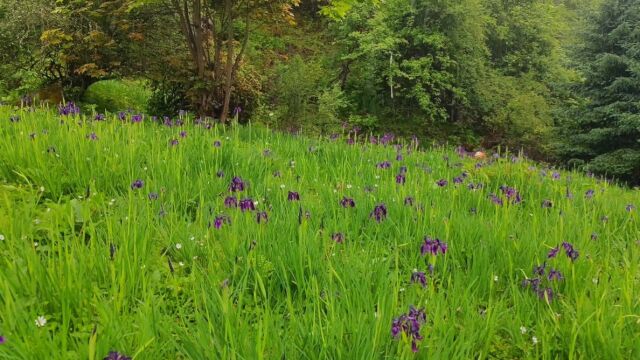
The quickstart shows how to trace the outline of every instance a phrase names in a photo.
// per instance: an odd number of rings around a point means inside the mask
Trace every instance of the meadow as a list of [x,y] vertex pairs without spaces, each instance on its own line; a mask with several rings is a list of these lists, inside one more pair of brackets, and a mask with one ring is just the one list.
[[341,134],[318,138],[275,132],[261,126],[224,126],[184,115],[165,120],[129,113],[76,115],[74,108],[58,111],[0,108],[0,358],[5,359],[519,359],[640,359],[640,192],[575,172],[558,171],[506,152],[478,160],[463,149],[425,144],[388,135],[373,138],[347,127]]

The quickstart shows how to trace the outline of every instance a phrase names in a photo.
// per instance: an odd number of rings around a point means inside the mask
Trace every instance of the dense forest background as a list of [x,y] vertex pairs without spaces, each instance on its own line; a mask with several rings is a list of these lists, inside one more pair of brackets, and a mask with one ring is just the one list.
[[640,184],[640,0],[163,0],[3,0],[0,4],[0,97],[4,103],[27,106],[73,100],[96,112],[128,110],[173,116],[182,110],[228,122],[231,118],[262,123],[284,130],[325,134],[356,129],[361,134],[391,133],[442,143],[460,144],[470,149],[507,147],[539,160],[560,163],[633,184]]

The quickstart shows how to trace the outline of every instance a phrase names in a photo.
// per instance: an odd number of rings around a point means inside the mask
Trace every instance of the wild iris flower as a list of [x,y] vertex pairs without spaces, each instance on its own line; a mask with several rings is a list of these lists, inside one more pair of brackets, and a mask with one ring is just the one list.
[[573,245],[567,242],[563,242],[562,245],[564,249],[566,254],[572,261],[572,262],[576,260],[579,256],[579,255],[578,251],[574,249]]
[[234,196],[228,196],[227,198],[226,196],[224,203],[225,207],[230,208],[235,208],[238,206],[238,202],[236,197]]
[[431,254],[436,256],[438,253],[445,254],[448,248],[447,244],[439,239],[430,237],[425,235],[424,241],[421,247],[421,255]]
[[355,203],[354,199],[346,197],[342,197],[344,198],[340,201],[341,206],[344,208],[351,208],[355,207]]
[[595,192],[593,189],[590,189],[585,192],[585,198],[590,199],[594,196]]
[[509,201],[513,204],[517,204],[521,202],[521,197],[518,191],[514,188],[509,187],[505,186],[501,186],[500,189]]
[[64,116],[70,116],[79,115],[80,111],[80,109],[75,103],[71,102],[67,102],[66,104],[62,105],[62,104],[58,106],[59,115]]
[[245,184],[243,180],[239,177],[234,177],[229,187],[229,191],[235,192],[239,192],[244,191],[245,187]]
[[143,121],[143,115],[139,114],[138,114],[131,116],[131,122],[134,123],[139,123]]
[[151,201],[157,200],[159,196],[158,193],[150,192],[148,195],[149,200],[153,200]]
[[377,164],[376,167],[382,169],[386,169],[391,167],[391,163],[388,161],[384,161],[382,162]]
[[131,360],[131,357],[129,357],[123,354],[116,351],[112,351],[102,360]]
[[141,179],[137,179],[131,184],[131,188],[132,190],[141,189],[143,187],[144,183]]
[[404,185],[406,183],[406,179],[405,175],[401,173],[396,176],[396,183]]
[[414,198],[412,197],[406,197],[404,200],[404,205],[407,206],[412,206],[414,203]]
[[379,223],[386,219],[387,215],[387,208],[385,204],[381,203],[381,204],[376,205],[374,209],[370,214],[370,218],[375,218],[375,220]]
[[448,185],[448,181],[445,179],[441,179],[436,182],[436,184],[440,187],[444,187],[444,186]]
[[549,208],[553,207],[553,202],[550,200],[544,199],[541,205],[542,208]]
[[291,201],[298,201],[300,200],[300,196],[298,192],[294,192],[290,191],[288,193],[288,200]]
[[248,198],[244,199],[242,199],[239,204],[241,210],[244,211],[251,211],[255,210],[255,205],[252,199]]
[[263,223],[261,222],[267,223],[268,221],[268,215],[266,211],[261,211],[256,213],[256,220],[258,224]]
[[331,236],[332,240],[339,244],[344,242],[345,237],[343,233],[337,232],[339,233],[333,233]]
[[426,287],[427,283],[426,273],[415,270],[414,270],[412,274],[410,279],[411,283],[419,283],[424,287]]
[[231,220],[228,216],[224,215],[219,215],[221,216],[217,216],[214,220],[213,225],[216,229],[220,229],[224,224],[228,224],[232,221]]
[[411,305],[408,312],[393,320],[391,328],[391,337],[398,338],[403,332],[411,341],[413,353],[418,351],[418,342],[424,338],[420,334],[421,326],[426,323],[427,319],[424,309],[417,309],[412,306]]
[[496,205],[502,206],[503,204],[503,200],[496,195],[494,194],[490,194],[491,201]]

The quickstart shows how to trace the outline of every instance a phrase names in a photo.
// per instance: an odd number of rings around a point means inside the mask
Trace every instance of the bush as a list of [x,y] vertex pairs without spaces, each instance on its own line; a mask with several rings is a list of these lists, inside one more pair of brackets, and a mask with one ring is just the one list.
[[113,112],[131,109],[132,110],[142,112],[147,109],[147,104],[151,96],[151,92],[145,82],[136,80],[106,80],[99,81],[91,85],[86,91],[82,100],[83,104],[95,105],[96,111],[101,112],[106,111]]

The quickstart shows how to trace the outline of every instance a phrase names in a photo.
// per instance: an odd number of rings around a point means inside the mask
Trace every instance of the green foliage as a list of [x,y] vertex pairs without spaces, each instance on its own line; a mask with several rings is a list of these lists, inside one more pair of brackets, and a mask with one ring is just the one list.
[[97,111],[102,112],[106,111],[111,112],[123,111],[130,109],[139,112],[147,111],[147,104],[151,96],[151,92],[146,83],[142,81],[124,80],[103,80],[92,84],[86,91],[82,100],[86,104],[90,104],[95,105]]
[[636,1],[629,0],[617,1],[610,0],[603,3],[598,12],[591,17],[588,30],[584,36],[584,44],[578,53],[583,65],[584,81],[577,86],[577,90],[586,98],[586,102],[571,110],[572,119],[563,122],[565,137],[559,151],[564,158],[576,164],[583,163],[590,171],[615,177],[636,184],[640,183],[640,12],[640,8]]

